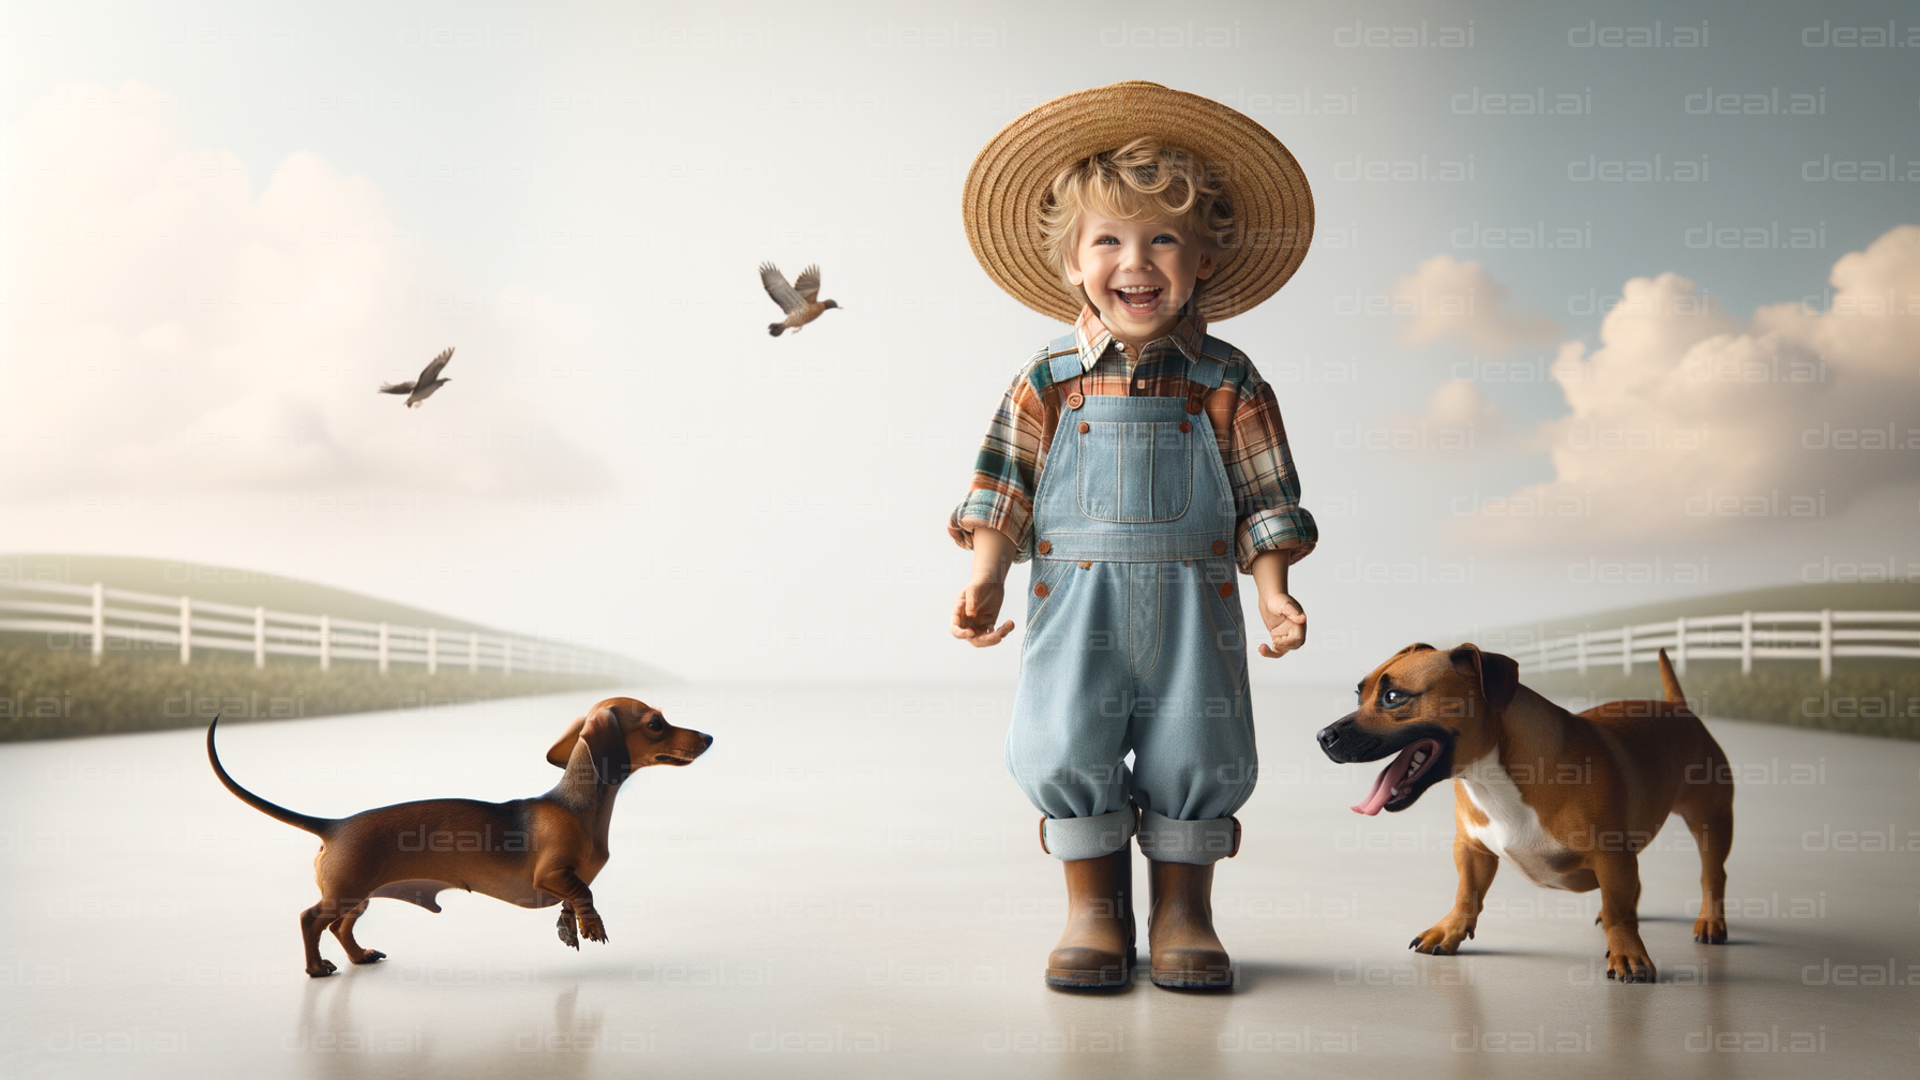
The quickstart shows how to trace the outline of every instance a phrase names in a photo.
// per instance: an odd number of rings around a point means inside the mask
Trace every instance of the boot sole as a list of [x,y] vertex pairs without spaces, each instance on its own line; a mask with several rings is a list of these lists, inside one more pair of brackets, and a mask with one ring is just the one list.
[[1046,968],[1045,979],[1047,985],[1059,988],[1078,989],[1090,989],[1111,988],[1131,985],[1134,980],[1137,954],[1130,950],[1123,968],[1104,968],[1097,970],[1063,969]]
[[1232,989],[1235,982],[1233,972],[1204,972],[1200,973],[1156,970],[1151,970],[1150,977],[1154,985],[1170,989],[1186,989],[1219,991]]
[[1096,989],[1122,987],[1132,983],[1131,972],[1105,971],[1078,971],[1055,969],[1047,969],[1045,979],[1047,985],[1058,988],[1079,989]]

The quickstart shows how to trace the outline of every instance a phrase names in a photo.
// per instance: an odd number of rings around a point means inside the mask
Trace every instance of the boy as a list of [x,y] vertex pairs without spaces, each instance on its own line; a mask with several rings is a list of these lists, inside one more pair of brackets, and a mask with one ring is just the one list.
[[1275,658],[1305,643],[1306,616],[1287,592],[1288,567],[1313,549],[1318,530],[1302,508],[1275,396],[1242,353],[1205,333],[1206,324],[1250,308],[1277,290],[1303,259],[1312,224],[1311,196],[1295,161],[1263,127],[1217,102],[1133,81],[1064,96],[1017,118],[981,151],[967,179],[967,233],[985,270],[1020,301],[1075,326],[1028,363],[1005,396],[978,457],[971,489],[948,523],[955,541],[974,550],[974,571],[953,612],[953,635],[982,648],[1002,641],[1014,623],[996,626],[1009,564],[1034,559],[1022,669],[1007,746],[1008,768],[1041,813],[1041,847],[1064,862],[1069,923],[1045,970],[1049,985],[1076,988],[1130,985],[1134,960],[1130,838],[1137,833],[1150,864],[1149,944],[1152,982],[1165,987],[1230,988],[1231,963],[1211,924],[1212,863],[1238,851],[1236,811],[1249,797],[1257,774],[1236,566],[1254,576],[1269,640],[1258,651]]

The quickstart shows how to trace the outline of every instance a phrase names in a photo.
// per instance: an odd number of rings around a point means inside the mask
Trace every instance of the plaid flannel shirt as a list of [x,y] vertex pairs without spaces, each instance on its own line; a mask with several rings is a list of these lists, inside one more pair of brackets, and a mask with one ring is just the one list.
[[[1239,395],[1223,460],[1236,504],[1236,561],[1244,572],[1261,551],[1286,551],[1289,565],[1308,555],[1317,543],[1317,527],[1311,515],[1299,505],[1300,491],[1275,394],[1242,351],[1234,348],[1222,384]],[[1045,463],[1042,445],[1044,413],[1041,395],[1029,377],[1048,352],[1043,347],[1022,369],[1003,398],[978,453],[970,491],[951,514],[947,529],[956,543],[971,549],[973,530],[983,525],[998,529],[1016,543],[1016,562],[1032,558],[1032,504]],[[1082,394],[1186,397],[1188,359],[1198,359],[1205,331],[1204,318],[1192,307],[1168,336],[1149,344],[1136,359],[1115,341],[1091,306],[1086,306],[1074,325],[1083,372]]]

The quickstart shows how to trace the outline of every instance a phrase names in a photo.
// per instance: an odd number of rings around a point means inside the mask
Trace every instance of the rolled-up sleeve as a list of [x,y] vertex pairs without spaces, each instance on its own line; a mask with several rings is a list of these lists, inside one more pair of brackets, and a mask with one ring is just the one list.
[[1291,456],[1277,399],[1270,385],[1253,373],[1240,388],[1240,400],[1231,423],[1232,439],[1224,460],[1236,503],[1236,558],[1242,571],[1248,571],[1255,556],[1266,551],[1284,551],[1289,565],[1307,556],[1318,543],[1317,525],[1310,513],[1300,506],[1300,485]]
[[976,456],[974,474],[967,494],[953,511],[948,522],[949,535],[962,547],[972,548],[974,530],[986,525],[1008,535],[1016,547],[1016,561],[1026,561],[1031,555],[1032,502],[1041,464],[1044,409],[1039,393],[1032,386],[1030,376],[1035,361],[1030,361],[1013,382],[1000,404]]

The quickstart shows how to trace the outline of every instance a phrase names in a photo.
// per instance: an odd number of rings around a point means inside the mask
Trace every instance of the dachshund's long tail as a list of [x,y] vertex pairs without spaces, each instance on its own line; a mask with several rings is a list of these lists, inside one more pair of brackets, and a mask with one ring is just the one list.
[[217,715],[209,727],[207,738],[207,752],[214,772],[223,785],[242,801],[271,817],[327,839],[338,824],[338,819],[326,819],[298,813],[268,801],[243,788],[229,775],[220,762],[215,747],[215,736],[218,720]]

